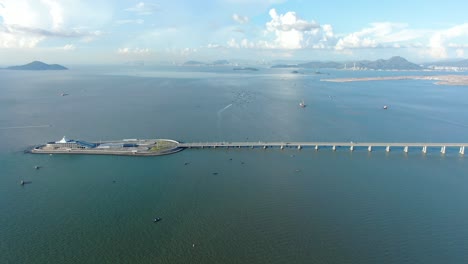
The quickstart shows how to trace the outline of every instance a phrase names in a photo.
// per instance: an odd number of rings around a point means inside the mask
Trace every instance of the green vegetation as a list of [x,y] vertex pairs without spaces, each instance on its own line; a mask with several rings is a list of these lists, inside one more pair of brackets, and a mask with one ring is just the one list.
[[166,141],[156,141],[155,145],[149,149],[151,150],[150,151],[154,152],[166,150],[171,149],[177,146],[176,145],[176,144],[172,142]]

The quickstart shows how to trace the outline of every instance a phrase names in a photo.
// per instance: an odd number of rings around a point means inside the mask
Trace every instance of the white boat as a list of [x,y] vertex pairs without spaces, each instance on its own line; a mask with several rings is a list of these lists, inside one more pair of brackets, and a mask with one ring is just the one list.
[[303,99],[299,104],[300,107],[302,108],[306,107],[306,105]]

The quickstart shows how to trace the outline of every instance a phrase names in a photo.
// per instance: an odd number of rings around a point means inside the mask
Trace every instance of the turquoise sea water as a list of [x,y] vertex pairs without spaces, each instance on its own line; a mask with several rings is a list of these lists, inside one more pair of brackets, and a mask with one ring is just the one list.
[[[395,81],[340,83],[319,82],[321,78],[411,74],[416,73],[323,71],[330,75],[319,75],[306,71],[302,74],[291,74],[290,70],[261,68],[259,72],[238,72],[228,68],[177,67],[165,68],[84,68],[64,72],[22,72],[0,71],[0,167],[0,263],[465,263],[468,259],[468,162],[453,149],[443,156],[435,148],[426,155],[413,148],[407,155],[399,151],[339,151],[304,149],[228,149],[188,150],[164,157],[142,157],[35,155],[22,153],[29,146],[66,137],[93,141],[128,138],[168,138],[184,141],[388,141],[467,142],[468,114],[466,116],[468,87],[437,86],[428,81]],[[297,104],[304,99],[308,106],[302,110]],[[152,223],[153,217],[162,217],[162,222]],[[23,187],[19,185],[20,180],[31,181]],[[382,105],[389,105],[389,111],[382,110]]]

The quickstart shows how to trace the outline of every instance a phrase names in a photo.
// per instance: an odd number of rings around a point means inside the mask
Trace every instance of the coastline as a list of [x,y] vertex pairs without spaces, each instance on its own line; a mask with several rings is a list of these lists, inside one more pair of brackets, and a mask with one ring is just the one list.
[[[184,148],[179,147],[179,142],[167,139],[134,139],[130,140],[108,141],[97,143],[87,143],[92,144],[96,146],[87,148],[79,147],[70,147],[69,143],[52,142],[34,147],[26,152],[34,154],[70,154],[93,155],[108,155],[131,156],[158,156],[176,153],[183,150]],[[74,140],[72,144],[76,144]]]
[[398,76],[376,77],[371,77],[349,78],[343,78],[325,79],[321,79],[321,81],[330,82],[348,82],[371,81],[375,81],[396,80],[425,80],[436,81],[435,84],[440,85],[463,86],[468,85],[468,76],[464,75],[444,75],[422,76],[416,76]]

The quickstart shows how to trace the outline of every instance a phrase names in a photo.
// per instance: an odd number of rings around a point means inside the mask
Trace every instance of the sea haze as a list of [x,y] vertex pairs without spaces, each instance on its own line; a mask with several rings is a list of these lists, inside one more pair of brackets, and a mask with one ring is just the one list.
[[[466,114],[468,93],[467,86],[438,86],[429,81],[410,80],[342,83],[320,82],[321,78],[361,77],[429,74],[425,72],[388,72],[323,70],[317,75],[313,69],[293,74],[290,69],[273,69],[258,67],[259,71],[233,71],[231,67],[188,67],[82,67],[63,72],[46,72],[0,71],[0,167],[0,255],[3,263],[462,263],[468,259],[468,161],[453,148],[442,156],[437,148],[424,155],[420,149],[411,149],[406,155],[400,148],[387,153],[383,150],[367,151],[295,149],[189,149],[173,155],[156,157],[79,156],[69,155],[36,155],[22,153],[28,147],[64,137],[94,141],[130,138],[168,138],[186,142],[223,141],[467,142],[468,118]],[[308,107],[298,107],[302,99]],[[156,216],[163,219],[157,223],[152,221]],[[21,179],[29,183],[20,187]]]

